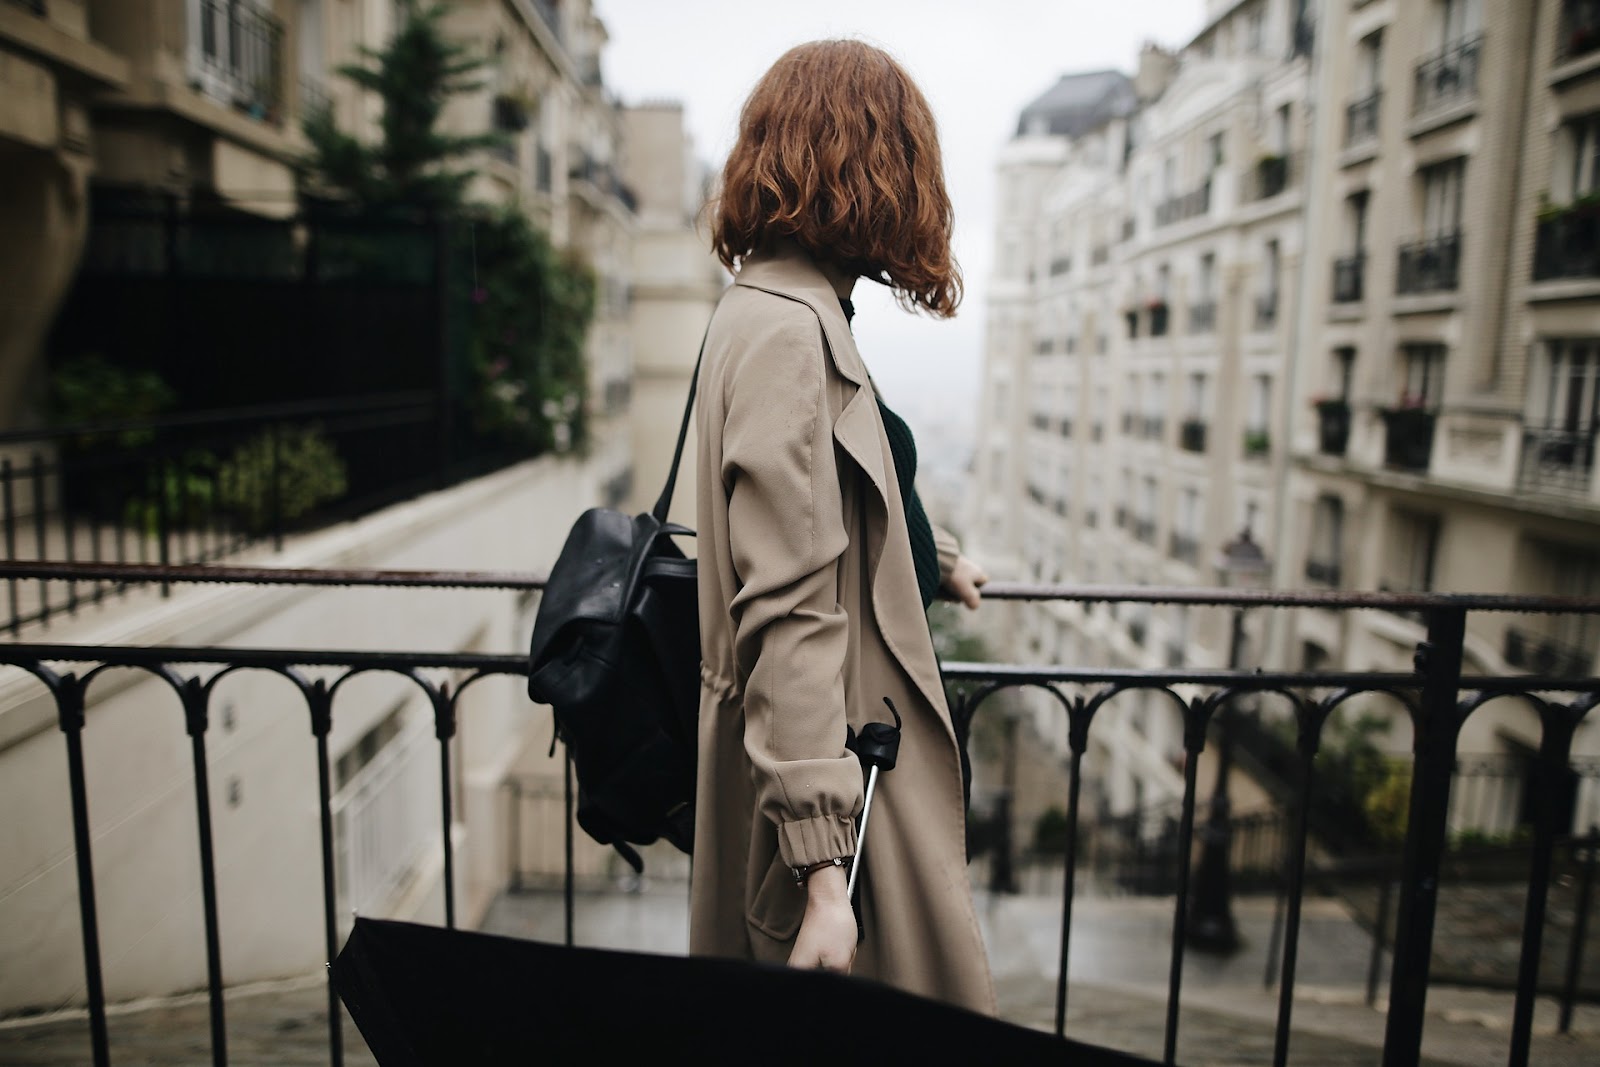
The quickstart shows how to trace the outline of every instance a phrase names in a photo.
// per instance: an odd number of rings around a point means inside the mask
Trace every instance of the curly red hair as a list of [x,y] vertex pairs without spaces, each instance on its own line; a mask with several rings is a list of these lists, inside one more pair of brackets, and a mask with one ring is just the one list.
[[792,237],[815,258],[890,286],[903,306],[951,317],[962,296],[961,274],[951,252],[952,208],[945,186],[935,120],[924,96],[901,66],[883,50],[854,40],[826,40],[799,45],[783,55],[761,79],[742,108],[738,138],[724,168],[712,234],[714,251],[728,269],[775,237]]

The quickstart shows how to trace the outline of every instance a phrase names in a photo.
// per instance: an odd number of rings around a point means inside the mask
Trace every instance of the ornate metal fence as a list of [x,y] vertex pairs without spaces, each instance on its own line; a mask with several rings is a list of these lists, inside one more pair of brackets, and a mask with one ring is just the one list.
[[[1410,673],[1091,669],[963,663],[945,665],[953,720],[964,732],[994,694],[1019,687],[1042,691],[1065,716],[1070,749],[1060,957],[1056,995],[1057,1030],[1065,1030],[1084,757],[1100,713],[1122,694],[1143,690],[1170,704],[1183,719],[1183,795],[1178,814],[1173,932],[1164,1041],[1166,1063],[1175,1061],[1189,904],[1199,755],[1207,748],[1208,727],[1239,699],[1274,693],[1292,708],[1299,768],[1281,863],[1286,888],[1280,947],[1274,954],[1279,987],[1274,1063],[1288,1060],[1315,761],[1328,719],[1362,694],[1387,694],[1407,709],[1414,728],[1407,825],[1395,890],[1396,917],[1383,1063],[1416,1064],[1420,1055],[1440,874],[1445,865],[1451,781],[1462,724],[1491,701],[1516,697],[1535,710],[1542,725],[1536,771],[1552,780],[1568,771],[1575,730],[1600,700],[1600,679],[1523,676],[1463,676],[1464,638],[1468,612],[1560,612],[1600,614],[1600,599],[1157,589],[1148,587],[1074,588],[996,584],[987,589],[987,599],[1332,609],[1374,608],[1422,613],[1428,628]],[[437,747],[446,924],[455,925],[451,751],[461,694],[481,678],[525,673],[523,655],[3,644],[0,661],[29,673],[50,691],[66,747],[90,1029],[96,1065],[110,1063],[82,734],[92,684],[111,667],[142,669],[172,688],[181,703],[192,755],[214,1062],[226,1063],[223,986],[206,743],[213,694],[220,679],[246,669],[271,672],[289,680],[299,692],[316,749],[321,841],[324,936],[329,959],[337,952],[335,818],[328,740],[336,700],[349,678],[384,671],[410,680],[428,700]],[[340,571],[42,563],[0,565],[0,578],[14,579],[538,590],[539,577],[507,573]],[[1524,923],[1509,1062],[1527,1064],[1554,850],[1566,828],[1558,825],[1552,797],[1535,792]],[[566,850],[567,938],[572,938],[572,833],[569,778]],[[338,1000],[328,991],[331,1063],[342,1063]]]

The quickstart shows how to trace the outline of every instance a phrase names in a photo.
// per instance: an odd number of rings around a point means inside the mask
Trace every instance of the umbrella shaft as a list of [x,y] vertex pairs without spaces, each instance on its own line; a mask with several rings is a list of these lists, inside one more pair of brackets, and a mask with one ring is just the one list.
[[879,770],[876,765],[869,768],[860,828],[858,832],[855,855],[853,859],[847,887],[847,899],[853,900],[858,876],[860,872],[864,847],[874,792]]

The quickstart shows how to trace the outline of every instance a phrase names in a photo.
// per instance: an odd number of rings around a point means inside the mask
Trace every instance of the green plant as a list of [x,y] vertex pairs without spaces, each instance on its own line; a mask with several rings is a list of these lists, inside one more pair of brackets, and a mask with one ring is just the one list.
[[1246,455],[1253,456],[1264,455],[1270,451],[1270,433],[1265,430],[1247,430],[1244,435],[1244,450]]
[[146,471],[144,490],[130,494],[123,507],[123,520],[126,525],[152,538],[160,536],[164,521],[167,530],[202,527],[216,512],[216,458],[209,450],[192,449],[176,459],[161,461]]
[[[153,419],[168,409],[176,399],[173,391],[154,371],[129,369],[114,365],[98,354],[86,354],[67,361],[53,369],[51,374],[52,410],[55,423],[65,425],[119,423]],[[75,437],[72,442],[81,449],[110,444],[119,448],[136,448],[149,443],[155,434],[149,429],[129,429],[113,434],[85,433]]]
[[345,494],[348,487],[346,465],[319,427],[282,425],[268,429],[237,447],[217,469],[218,502],[244,530],[261,534],[272,526],[275,517],[286,524]]
[[400,28],[382,50],[362,49],[361,62],[340,67],[338,73],[380,99],[382,109],[380,141],[370,145],[339,129],[330,109],[315,109],[303,119],[303,130],[312,150],[302,162],[304,174],[311,184],[344,197],[359,209],[370,211],[406,207],[438,210],[459,207],[473,171],[450,166],[473,151],[505,142],[501,134],[451,135],[436,128],[449,97],[481,87],[472,77],[485,64],[463,46],[446,38],[439,23],[446,11],[442,3],[421,7],[416,0],[402,0]]
[[1362,806],[1370,832],[1381,844],[1394,845],[1404,840],[1408,821],[1412,774],[1410,765],[1399,760],[1389,763],[1382,777],[1363,797]]
[[1053,806],[1041,812],[1035,821],[1032,848],[1033,852],[1042,855],[1065,855],[1067,849],[1069,824],[1066,812],[1059,807]]

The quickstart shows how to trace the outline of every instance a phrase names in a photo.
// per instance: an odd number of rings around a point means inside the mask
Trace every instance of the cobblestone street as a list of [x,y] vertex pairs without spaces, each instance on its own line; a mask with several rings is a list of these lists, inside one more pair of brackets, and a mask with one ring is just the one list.
[[[1067,1032],[1079,1040],[1160,1058],[1171,902],[1156,899],[1080,899],[1075,914]],[[1306,906],[1290,1062],[1335,1067],[1376,1064],[1383,1035],[1383,1013],[1364,1004],[1362,983],[1369,942],[1333,901],[1311,900]],[[1268,900],[1244,900],[1237,911],[1247,948],[1228,960],[1192,955],[1185,968],[1178,1061],[1196,1067],[1270,1063],[1277,996],[1261,987],[1271,908]],[[1005,1018],[1042,1029],[1053,1028],[1059,903],[1044,896],[979,897]],[[226,1009],[231,1064],[306,1067],[327,1063],[324,987],[315,976],[232,992]],[[687,937],[682,886],[659,886],[637,893],[585,894],[577,902],[577,938],[581,943],[670,953],[682,951]],[[1439,987],[1430,992],[1424,1063],[1431,1067],[1504,1063],[1509,1036],[1510,998],[1507,994]],[[110,1021],[113,1061],[118,1064],[182,1066],[210,1064],[206,998],[194,995],[144,1007],[119,1006]],[[0,1023],[0,1066],[61,1067],[89,1062],[88,1028],[80,1012],[43,1020]],[[1540,1002],[1531,1062],[1544,1067],[1574,1067],[1600,1062],[1600,1008],[1579,1006],[1572,1035],[1556,1035],[1554,1002]],[[561,937],[562,909],[558,893],[501,897],[484,927],[494,933],[553,940]],[[346,1016],[346,1064],[366,1067],[374,1062]]]

